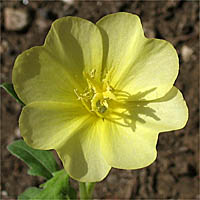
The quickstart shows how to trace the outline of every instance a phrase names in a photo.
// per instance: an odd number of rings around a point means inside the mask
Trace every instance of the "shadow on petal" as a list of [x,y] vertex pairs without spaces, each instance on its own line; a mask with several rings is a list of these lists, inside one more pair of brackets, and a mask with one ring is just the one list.
[[127,109],[126,113],[129,113],[123,116],[124,121],[128,126],[132,128],[133,131],[137,130],[136,129],[136,122],[139,122],[140,124],[144,124],[147,122],[143,119],[143,115],[145,115],[149,117],[154,119],[154,120],[158,121],[161,119],[156,115],[156,111],[148,106],[148,102],[128,102],[126,105]]
[[56,60],[63,66],[67,69],[67,73],[68,73],[82,77],[82,72],[84,68],[84,64],[83,53],[81,46],[78,40],[74,35],[74,30],[77,25],[76,24],[71,18],[63,18],[62,20],[58,20],[54,22],[49,33],[48,34],[45,41],[44,45],[52,57]]
[[[144,119],[144,115],[146,120],[148,118],[154,119],[152,120],[159,121],[161,120],[157,114],[157,111],[147,105],[154,103],[170,101],[172,99],[177,95],[177,91],[173,87],[164,97],[151,101],[144,101],[146,95],[154,91],[157,88],[153,88],[144,92],[140,92],[135,95],[127,95],[129,94],[124,92],[124,96],[123,98],[125,101],[125,103],[112,103],[112,107],[113,107],[112,111],[112,115],[113,117],[109,119],[111,121],[117,124],[127,127],[131,127],[133,131],[136,131],[137,127],[138,126],[136,125],[148,123]],[[120,92],[123,93],[123,92],[124,91]],[[138,99],[137,100],[137,101],[134,100]]]
[[63,163],[64,167],[67,171],[73,178],[78,180],[86,175],[88,171],[88,166],[83,150],[81,142],[81,139],[82,129],[85,129],[83,128],[81,129],[80,129],[75,133],[74,133],[72,137],[66,141],[66,142],[61,148],[57,149],[57,151]]
[[166,94],[166,95],[158,99],[152,101],[150,101],[154,103],[155,101],[155,103],[158,102],[164,102],[169,101],[175,97],[177,96],[178,91],[175,87],[171,87],[173,88],[167,93]]
[[81,89],[83,88],[85,83],[82,74],[84,67],[83,51],[78,40],[73,36],[72,31],[72,22],[68,21],[68,26],[64,26],[64,22],[61,28],[62,23],[57,23],[53,25],[47,37],[43,46],[37,46],[32,48],[28,50],[23,53],[16,59],[15,64],[13,71],[13,83],[16,91],[18,95],[22,100],[26,104],[35,101],[50,101],[60,101],[64,102],[68,100],[68,96],[74,96],[74,88]]
[[72,178],[76,180],[90,182],[99,181],[103,179],[109,171],[110,167],[105,160],[102,154],[100,146],[100,142],[102,138],[102,130],[103,122],[100,120],[96,120],[97,118],[91,117],[85,121],[80,127],[76,129],[71,137],[66,140],[60,147],[56,149],[63,163],[66,170]]
[[104,39],[102,45],[103,43],[103,57],[102,62],[103,60],[102,69],[102,77],[105,76],[106,72],[105,70],[106,66],[107,56],[108,56],[109,44],[109,39],[107,34],[99,25],[98,27],[103,38]]

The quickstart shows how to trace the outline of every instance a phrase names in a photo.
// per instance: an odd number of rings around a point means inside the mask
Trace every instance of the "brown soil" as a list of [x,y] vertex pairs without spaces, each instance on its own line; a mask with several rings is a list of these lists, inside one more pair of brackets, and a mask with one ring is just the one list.
[[[177,131],[160,134],[157,147],[158,151],[158,156],[156,161],[150,166],[143,169],[131,171],[119,170],[113,169],[105,180],[97,184],[95,188],[94,197],[101,199],[196,199],[200,198],[199,191],[199,148],[199,139],[198,135],[199,129],[199,89],[198,91],[199,72],[198,68],[199,62],[199,5],[198,1],[182,1],[178,0],[174,1],[117,1],[113,2],[109,1],[97,1],[83,2],[75,1],[70,5],[60,1],[53,2],[39,1],[32,1],[27,5],[23,5],[21,1],[5,1],[0,4],[2,21],[1,26],[1,44],[0,48],[1,58],[1,82],[11,82],[11,74],[14,61],[18,54],[31,47],[42,44],[53,20],[57,18],[69,15],[73,15],[85,18],[95,22],[104,15],[115,12],[122,11],[138,14],[141,18],[146,35],[150,37],[162,38],[169,41],[174,45],[178,52],[180,60],[180,72],[175,85],[181,90],[185,98],[189,108],[189,121],[184,129]],[[8,152],[6,146],[13,141],[20,138],[17,121],[20,113],[20,106],[7,94],[1,90],[1,98],[2,102],[1,109],[1,193],[2,199],[14,199],[29,186],[38,186],[44,179],[27,175],[27,166]],[[7,30],[5,26],[5,19],[4,12],[6,8],[10,8],[21,9],[29,14],[29,19],[27,26],[19,31]]]

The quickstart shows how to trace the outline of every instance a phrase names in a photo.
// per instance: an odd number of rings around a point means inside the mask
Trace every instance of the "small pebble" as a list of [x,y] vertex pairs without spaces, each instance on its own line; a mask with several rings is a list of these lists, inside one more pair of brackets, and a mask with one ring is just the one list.
[[15,132],[16,137],[19,138],[21,137],[19,128],[16,128],[14,132]]
[[7,191],[4,190],[3,189],[1,193],[3,197],[4,195],[5,197],[9,195],[8,194]]
[[74,4],[74,0],[61,0],[64,2],[71,5]]
[[6,52],[8,49],[8,42],[6,40],[2,40],[1,44],[0,45],[0,52],[1,54]]
[[29,0],[22,0],[22,2],[24,5],[28,5],[29,4]]
[[189,149],[185,146],[183,146],[179,148],[179,152],[185,152]]
[[97,1],[96,5],[97,3],[97,6],[102,6],[102,2],[101,1]]
[[6,30],[13,31],[19,31],[24,29],[28,24],[29,23],[28,16],[27,12],[25,10],[21,9],[5,8],[4,12],[5,26]]
[[185,45],[184,45],[181,50],[182,57],[185,62],[189,61],[192,54],[193,54],[193,50],[189,47]]
[[47,21],[43,19],[39,19],[35,21],[37,22],[36,23],[40,30],[44,30],[50,27],[50,22]]

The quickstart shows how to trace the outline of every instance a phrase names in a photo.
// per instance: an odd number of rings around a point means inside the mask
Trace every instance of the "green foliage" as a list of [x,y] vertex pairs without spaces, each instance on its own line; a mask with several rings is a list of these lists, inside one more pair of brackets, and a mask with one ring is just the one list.
[[25,192],[19,195],[18,200],[26,200],[45,199],[57,200],[70,199],[76,199],[76,193],[73,188],[70,187],[69,182],[69,177],[65,171],[66,170],[61,170],[54,173],[53,174],[53,178],[52,178],[45,183],[41,185],[42,189],[36,188],[37,187],[32,187],[28,188]]
[[50,151],[39,150],[33,149],[26,144],[23,140],[18,140],[12,143],[13,144],[8,145],[8,150],[14,155],[25,162],[29,167],[30,168],[28,172],[31,175],[38,176],[42,176],[47,179],[49,179],[53,177],[53,172],[57,171],[58,167],[58,166],[55,160],[52,152]]
[[16,101],[23,106],[25,105],[19,98],[16,93],[14,89],[13,84],[7,83],[2,83],[1,85],[0,83],[0,87],[1,87],[10,95],[14,98],[15,98]]
[[26,191],[18,196],[18,200],[28,200],[35,199],[35,198],[42,190],[35,187],[29,187],[29,188],[25,190]]

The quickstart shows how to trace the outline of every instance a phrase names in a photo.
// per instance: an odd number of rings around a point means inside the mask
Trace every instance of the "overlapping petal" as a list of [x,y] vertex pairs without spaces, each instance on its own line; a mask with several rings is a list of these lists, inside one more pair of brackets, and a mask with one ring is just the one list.
[[132,121],[141,125],[153,131],[154,130],[161,132],[175,130],[183,128],[185,126],[188,119],[188,109],[186,104],[180,91],[175,87],[173,87],[165,96],[156,100],[145,102],[140,101],[136,102],[128,102],[127,105],[127,109],[130,116],[128,117],[132,118]]
[[102,39],[98,28],[89,21],[74,17],[65,17],[54,22],[46,38],[44,46],[31,48],[20,55],[16,60],[13,71],[13,81],[14,87],[19,97],[25,104],[37,101],[50,101],[63,102],[70,101],[75,98],[74,89],[84,88],[83,71],[89,72],[93,69],[96,69],[96,75],[100,75],[102,63]]
[[64,18],[56,20],[52,25],[50,32],[49,32],[45,41],[45,47],[49,49],[52,53],[58,55],[59,59],[70,71],[74,72],[74,74],[82,76],[82,71],[88,72],[88,74],[92,70],[96,70],[96,75],[99,79],[100,77],[102,62],[103,53],[102,38],[99,29],[91,22],[87,20],[77,17],[64,17]]
[[[143,98],[143,100],[151,100],[159,98],[164,96],[172,87],[177,77],[178,73],[178,57],[176,52],[172,45],[166,41],[162,40],[152,39],[148,39],[144,45],[142,50],[136,60],[132,65],[132,68],[128,69],[118,83],[118,87],[125,91],[129,91],[132,95],[136,95],[137,93],[141,92],[150,91]],[[142,100],[140,99],[134,99],[137,100]]]
[[107,175],[111,168],[107,163],[102,153],[101,144],[103,142],[104,130],[104,123],[102,119],[96,119],[96,121],[92,118],[84,123],[84,126],[80,127],[66,143],[60,148],[56,149],[59,155],[63,162],[65,168],[71,177],[82,182],[92,182],[101,181]]
[[29,104],[24,107],[20,116],[19,124],[22,137],[23,137],[27,144],[34,148],[41,149],[54,149],[58,147],[63,144],[72,133],[78,129],[83,126],[84,122],[91,117],[85,109],[81,105],[68,103],[43,102],[36,102]]
[[100,30],[102,35],[103,41],[103,59],[104,73],[111,70],[114,70],[111,83],[113,84],[113,88],[119,80],[124,71],[131,65],[133,61],[137,56],[141,47],[144,42],[144,35],[139,17],[128,13],[116,13],[112,14],[106,16],[102,18],[96,23]]
[[157,152],[156,151],[156,145],[158,136],[158,132],[154,131],[155,130],[148,129],[142,126],[138,126],[136,130],[134,130],[130,127],[123,126],[119,124],[108,121],[105,121],[106,130],[104,130],[103,134],[102,151],[105,158],[109,165],[116,168],[125,169],[136,169],[148,166],[156,159]]
[[105,71],[112,70],[112,74],[111,85],[116,89],[128,91],[131,95],[135,95],[139,92],[144,92],[148,90],[152,90],[144,98],[143,100],[151,100],[159,98],[165,95],[172,87],[178,73],[178,57],[175,50],[171,44],[163,40],[145,38],[139,18],[138,16],[127,13],[116,13],[103,17],[97,24],[102,33],[104,49],[104,61]]
[[183,128],[187,122],[188,116],[188,110],[185,102],[180,92],[177,88],[173,87],[165,96],[159,99],[153,101],[145,102],[128,102],[120,108],[114,111],[114,115],[117,120],[113,120],[114,118],[110,120],[105,120],[106,126],[105,124],[106,129],[103,131],[103,135],[102,150],[106,160],[110,166],[125,169],[135,169],[144,167],[150,164],[155,160],[156,156],[156,147],[157,139],[159,132],[174,130]]

